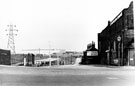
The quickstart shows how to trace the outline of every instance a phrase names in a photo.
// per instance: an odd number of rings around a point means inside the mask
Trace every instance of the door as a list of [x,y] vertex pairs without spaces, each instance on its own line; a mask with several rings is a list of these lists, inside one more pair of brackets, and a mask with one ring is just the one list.
[[135,53],[134,49],[129,49],[128,54],[128,61],[130,66],[135,66]]

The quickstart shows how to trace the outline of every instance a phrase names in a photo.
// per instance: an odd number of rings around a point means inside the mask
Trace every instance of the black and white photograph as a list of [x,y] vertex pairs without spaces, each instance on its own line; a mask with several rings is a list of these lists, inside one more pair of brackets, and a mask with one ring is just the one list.
[[135,57],[134,28],[135,24],[134,20],[135,16],[135,5],[133,0],[0,0],[0,86],[135,86]]

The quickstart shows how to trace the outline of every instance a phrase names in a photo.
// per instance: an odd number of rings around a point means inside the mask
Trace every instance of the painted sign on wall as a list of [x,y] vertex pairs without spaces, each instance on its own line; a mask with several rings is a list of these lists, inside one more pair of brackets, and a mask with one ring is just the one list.
[[98,51],[87,51],[87,56],[98,56]]

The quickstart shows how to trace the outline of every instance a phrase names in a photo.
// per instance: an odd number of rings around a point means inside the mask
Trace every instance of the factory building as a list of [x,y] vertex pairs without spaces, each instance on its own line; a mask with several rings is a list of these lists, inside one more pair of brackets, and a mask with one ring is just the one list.
[[98,34],[98,52],[101,59],[101,63],[103,64],[114,65],[122,66],[127,65],[135,65],[135,59],[134,42],[134,24],[133,7],[133,2],[131,2],[128,8],[123,9],[112,21],[108,21],[108,25],[102,32]]

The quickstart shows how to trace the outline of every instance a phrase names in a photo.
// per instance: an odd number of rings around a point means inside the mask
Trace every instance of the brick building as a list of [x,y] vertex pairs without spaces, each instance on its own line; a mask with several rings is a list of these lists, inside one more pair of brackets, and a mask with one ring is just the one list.
[[100,62],[100,58],[98,56],[98,51],[95,47],[95,43],[93,42],[87,45],[87,50],[83,52],[82,61],[81,59],[81,64],[87,65],[90,64],[99,64]]
[[108,22],[108,26],[100,33],[98,33],[98,47],[99,51],[98,52],[101,59],[101,63],[103,64],[114,65],[135,65],[135,61],[134,44],[134,25],[133,8],[133,2],[131,2],[128,8],[123,9],[113,20]]

